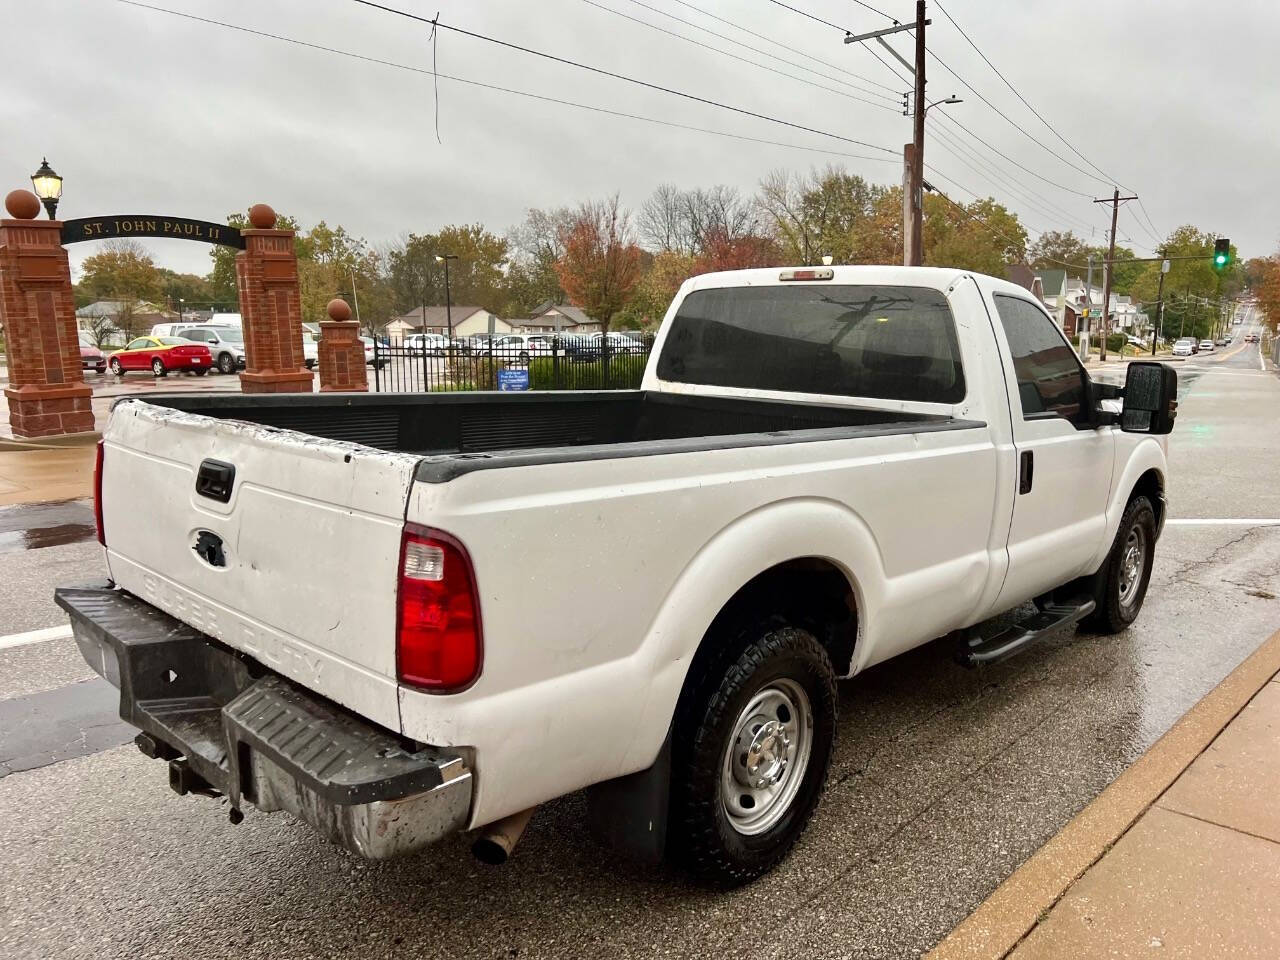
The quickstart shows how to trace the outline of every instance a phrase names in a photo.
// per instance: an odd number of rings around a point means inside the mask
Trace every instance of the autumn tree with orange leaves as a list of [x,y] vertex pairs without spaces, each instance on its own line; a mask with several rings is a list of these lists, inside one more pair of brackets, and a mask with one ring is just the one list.
[[633,241],[629,213],[621,207],[618,194],[604,200],[584,203],[561,229],[560,236],[563,252],[555,267],[561,286],[571,303],[581,308],[607,331],[613,318],[633,298],[642,275],[642,250]]

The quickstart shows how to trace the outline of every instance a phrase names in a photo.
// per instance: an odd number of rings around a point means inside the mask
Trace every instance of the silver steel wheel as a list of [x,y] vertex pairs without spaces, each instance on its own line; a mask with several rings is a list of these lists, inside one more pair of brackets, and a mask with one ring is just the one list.
[[721,804],[729,823],[737,833],[757,836],[772,828],[788,811],[801,785],[809,762],[813,739],[813,713],[808,696],[800,685],[788,679],[778,679],[771,682],[753,695],[736,720],[723,760],[721,779]]
[[1119,582],[1119,600],[1121,605],[1125,607],[1131,606],[1137,595],[1144,573],[1146,561],[1146,532],[1142,526],[1135,524],[1130,530],[1126,539],[1121,559]]

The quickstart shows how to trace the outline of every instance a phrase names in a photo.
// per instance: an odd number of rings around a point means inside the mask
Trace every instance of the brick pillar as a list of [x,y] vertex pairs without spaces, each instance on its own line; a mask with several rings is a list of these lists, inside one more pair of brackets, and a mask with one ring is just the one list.
[[274,229],[276,215],[268,205],[256,204],[249,213],[252,228],[241,230],[246,249],[236,257],[236,271],[246,353],[246,370],[240,374],[242,393],[312,392],[312,373],[306,369],[302,343],[302,322],[297,260],[294,248],[294,231]]
[[318,361],[321,392],[368,392],[368,386],[364,346],[359,337],[359,323],[351,318],[351,308],[343,299],[331,300],[327,307],[328,321],[320,321],[321,338],[318,348]]
[[10,384],[4,391],[8,404],[11,429],[17,438],[37,438],[94,431],[90,387],[83,381],[68,255],[61,243],[61,221],[39,220],[40,200],[27,190],[14,190],[6,196],[5,208],[13,219],[0,219],[0,322],[4,325]]

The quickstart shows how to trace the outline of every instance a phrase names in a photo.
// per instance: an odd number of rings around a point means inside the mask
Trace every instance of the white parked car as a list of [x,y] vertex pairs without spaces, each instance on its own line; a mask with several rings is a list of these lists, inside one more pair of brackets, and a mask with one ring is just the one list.
[[[670,854],[708,883],[742,885],[774,867],[798,839],[816,808],[832,762],[839,697],[836,682],[936,638],[955,634],[962,663],[992,663],[1085,619],[1093,632],[1121,633],[1140,615],[1165,514],[1166,450],[1178,389],[1172,366],[1133,361],[1124,390],[1092,380],[1048,312],[1019,285],[957,269],[838,266],[709,273],[685,281],[659,332],[639,390],[445,393],[310,396],[182,394],[116,400],[99,449],[95,504],[110,583],[57,590],[85,659],[121,691],[120,715],[139,728],[142,753],[163,760],[178,793],[219,795],[236,823],[244,806],[288,811],[356,854],[375,859],[407,853],[455,831],[480,830],[477,855],[501,861],[539,804],[590,786],[586,804],[619,847],[640,858]],[[1034,600],[1042,612],[1019,622],[992,619]],[[242,868],[230,862],[200,867],[229,874]]]
[[402,342],[403,347],[418,355],[435,356],[444,356],[448,352],[449,338],[441,334],[429,333],[427,334],[412,334],[404,338]]
[[320,336],[304,328],[302,332],[302,345],[305,365],[308,370],[313,369],[318,363],[318,348],[320,341]]
[[1172,355],[1176,357],[1191,357],[1196,351],[1196,343],[1193,339],[1187,338],[1183,338],[1176,341],[1172,349]]
[[1215,344],[1213,340],[1209,339],[1202,339],[1199,344],[1199,350],[1202,352],[1214,352],[1215,348]]
[[494,353],[506,359],[516,359],[520,361],[526,361],[533,357],[551,356],[553,352],[551,336],[538,334],[531,335],[519,334],[507,334],[494,337]]

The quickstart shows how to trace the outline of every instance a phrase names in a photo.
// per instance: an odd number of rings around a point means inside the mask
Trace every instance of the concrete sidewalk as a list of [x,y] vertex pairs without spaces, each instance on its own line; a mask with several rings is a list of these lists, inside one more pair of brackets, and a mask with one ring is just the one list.
[[1275,634],[1177,723],[1155,746],[1004,883],[928,955],[931,960],[962,958],[1185,958],[1280,957],[1280,803],[1280,633]]

